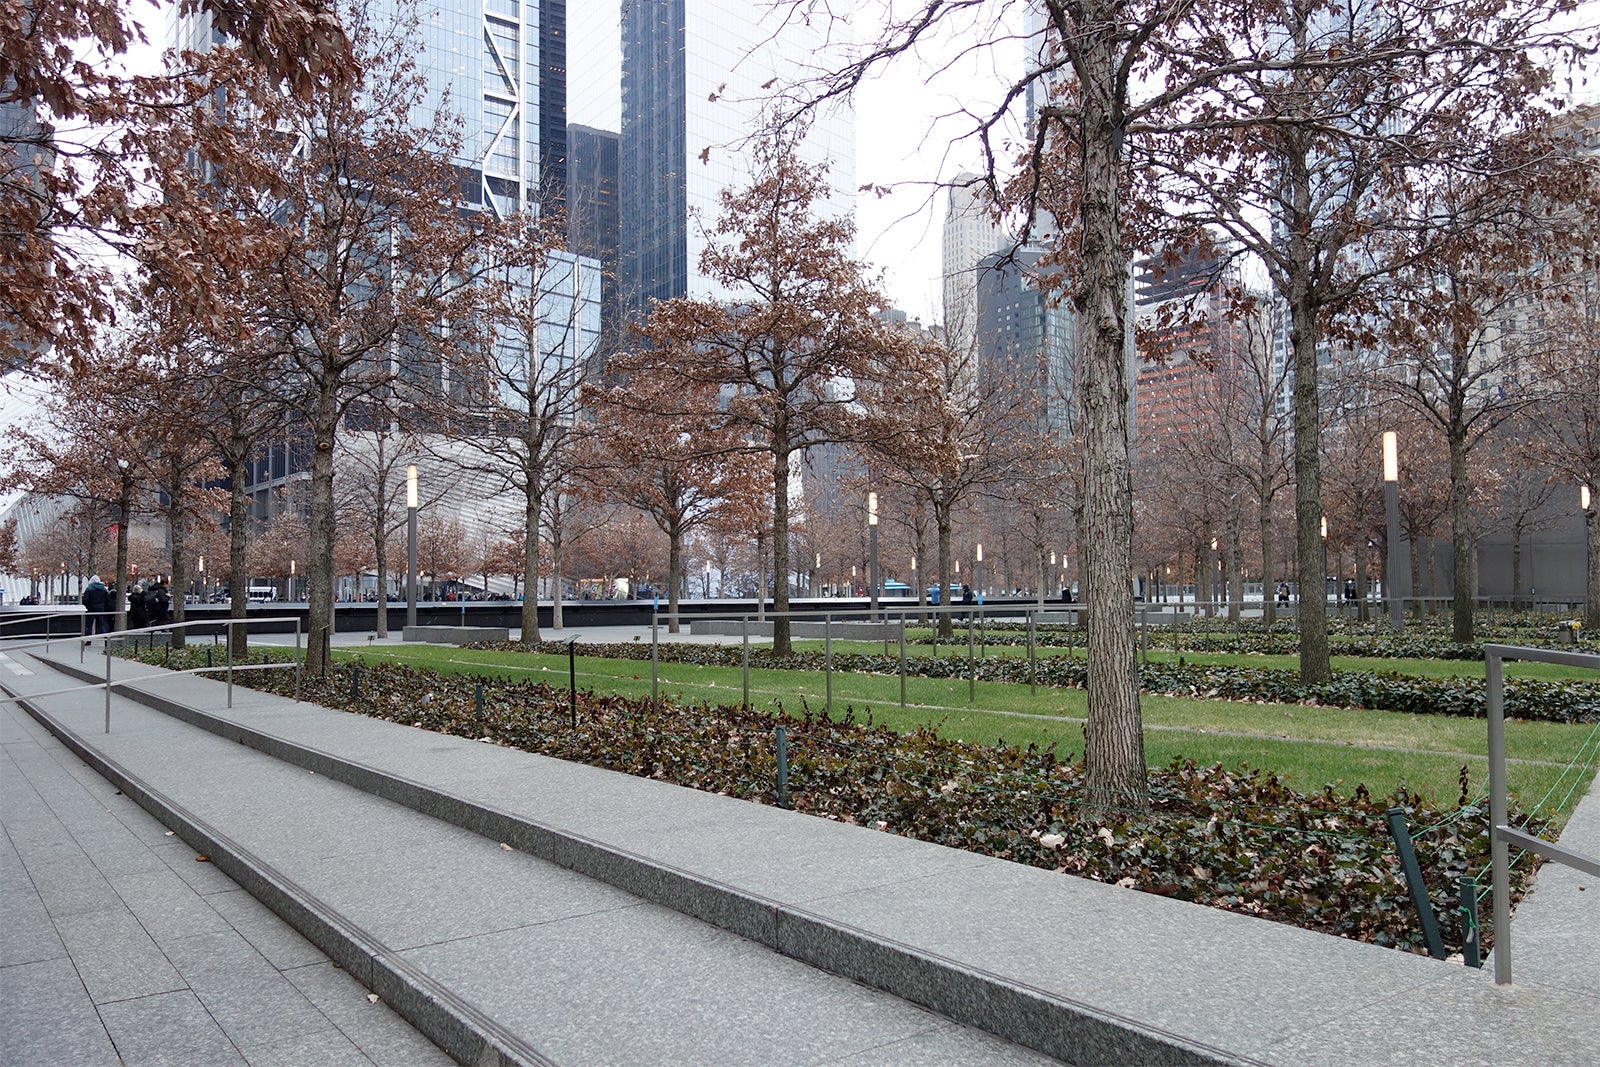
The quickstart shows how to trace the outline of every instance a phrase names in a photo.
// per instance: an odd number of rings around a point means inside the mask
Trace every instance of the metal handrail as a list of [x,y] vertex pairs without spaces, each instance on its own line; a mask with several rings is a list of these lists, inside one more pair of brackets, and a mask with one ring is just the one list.
[[[104,733],[110,734],[111,692],[116,683],[111,676],[110,642],[140,635],[174,631],[193,627],[222,626],[228,628],[229,640],[225,642],[226,662],[220,666],[215,665],[172,673],[187,674],[219,670],[226,671],[227,693],[227,708],[233,707],[233,673],[237,670],[294,668],[296,672],[296,700],[299,693],[304,663],[301,632],[301,619],[297,616],[233,619],[189,620],[129,630],[124,630],[74,637],[80,644],[80,664],[88,646],[98,639],[102,644],[102,653],[106,659],[106,677],[104,682],[80,686],[58,692],[72,692],[87,689],[105,689]],[[295,658],[289,664],[235,665],[232,659],[231,627],[242,624],[294,622],[295,626]],[[48,651],[52,640],[47,636],[44,640],[22,645],[5,645],[5,652],[22,651],[42,647]],[[58,695],[58,693],[33,694],[33,696]],[[33,699],[29,696],[11,699]]]
[[1492,644],[1483,645],[1486,665],[1491,853],[1493,900],[1495,984],[1511,985],[1509,848],[1511,844],[1600,878],[1600,860],[1522,832],[1509,825],[1508,809],[1502,661],[1507,659],[1545,662],[1588,669],[1600,669],[1600,655],[1579,652]]

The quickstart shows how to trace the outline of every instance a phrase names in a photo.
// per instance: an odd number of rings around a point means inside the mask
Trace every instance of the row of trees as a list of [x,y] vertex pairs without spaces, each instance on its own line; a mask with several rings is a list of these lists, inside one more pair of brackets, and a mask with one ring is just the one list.
[[[1259,262],[1287,313],[1292,355],[1292,479],[1273,475],[1258,496],[1293,488],[1298,573],[1320,571],[1322,486],[1320,355],[1342,331],[1372,347],[1397,331],[1378,318],[1397,303],[1383,286],[1446,281],[1455,300],[1418,296],[1419,306],[1457,317],[1424,324],[1463,386],[1444,406],[1454,475],[1474,431],[1460,427],[1475,349],[1455,342],[1483,312],[1449,271],[1477,248],[1473,234],[1545,232],[1594,233],[1589,164],[1562,147],[1543,107],[1558,56],[1579,42],[1546,26],[1564,2],[1385,4],[1381,10],[1288,0],[1216,0],[1187,4],[1041,0],[1045,49],[980,127],[992,195],[1032,228],[1049,218],[1060,295],[1076,309],[1080,339],[1072,439],[1062,440],[965,355],[880,322],[881,298],[849,255],[849,224],[811,217],[823,173],[798,164],[791,149],[808,109],[839,95],[973,6],[929,2],[812,91],[755,152],[756,181],[724,195],[722,219],[700,270],[735,296],[729,302],[682,298],[657,305],[634,346],[586,393],[577,322],[551,305],[539,275],[567,268],[533,220],[463,220],[451,158],[456,127],[442,111],[421,127],[421,86],[381,27],[350,11],[343,24],[365,79],[310,81],[293,94],[224,50],[186,58],[191,69],[167,86],[171,105],[139,134],[163,207],[138,244],[172,248],[177,269],[150,264],[131,304],[149,313],[114,346],[132,374],[166,366],[194,389],[213,441],[189,467],[179,440],[162,466],[168,502],[194,499],[210,462],[229,483],[234,573],[243,570],[243,472],[254,447],[289,413],[309,454],[308,571],[312,669],[324,662],[334,568],[336,451],[343,426],[451,439],[453,458],[490,441],[475,469],[521,495],[528,576],[537,576],[542,527],[559,574],[565,501],[575,498],[578,469],[617,471],[604,492],[647,505],[673,546],[669,589],[681,586],[681,537],[714,513],[746,530],[773,562],[777,651],[789,649],[785,611],[792,572],[791,469],[808,446],[849,440],[863,448],[870,477],[908,492],[917,548],[934,539],[938,581],[953,578],[950,536],[957,508],[978,493],[1011,494],[1019,518],[1042,529],[1071,512],[1090,622],[1088,785],[1136,805],[1145,791],[1133,627],[1134,475],[1129,436],[1127,264],[1136,250],[1216,241]],[[1043,101],[1011,182],[1000,119],[1032,87]],[[1316,597],[1299,614],[1302,676],[1328,677],[1325,616]],[[131,462],[103,464],[100,494],[126,513],[137,485]],[[1547,272],[1564,266],[1541,252],[1529,261]],[[381,571],[389,530],[373,530]],[[530,602],[523,633],[538,636]],[[398,487],[379,477],[379,501]]]

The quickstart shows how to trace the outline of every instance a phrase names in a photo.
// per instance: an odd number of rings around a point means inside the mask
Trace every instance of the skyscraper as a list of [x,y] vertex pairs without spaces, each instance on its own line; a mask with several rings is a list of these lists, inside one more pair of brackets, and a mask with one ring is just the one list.
[[[784,10],[742,0],[661,0],[622,4],[622,118],[619,145],[619,173],[622,300],[630,315],[645,314],[651,302],[683,295],[720,296],[715,285],[698,274],[698,259],[719,213],[719,191],[745,185],[750,177],[740,145],[760,129],[763,105],[777,89],[804,76],[806,63],[826,65],[852,4],[832,4],[833,19],[790,19]],[[833,198],[815,208],[822,215],[850,215],[854,204],[854,118],[847,104],[818,113],[800,149],[802,159],[829,162]]]
[[620,229],[618,191],[618,133],[577,124],[568,125],[567,239],[569,252],[599,261],[602,268],[602,321],[603,345],[616,344],[621,321],[621,310],[617,272],[619,267]]
[[947,209],[942,232],[943,308],[946,342],[953,351],[964,354],[971,351],[977,336],[980,263],[993,254],[1011,247],[1011,238],[991,217],[991,206],[981,175],[965,172],[956,177],[949,187]]

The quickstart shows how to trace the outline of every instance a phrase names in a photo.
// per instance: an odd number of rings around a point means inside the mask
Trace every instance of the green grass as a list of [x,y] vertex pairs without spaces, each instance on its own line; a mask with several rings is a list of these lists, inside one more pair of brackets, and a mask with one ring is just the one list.
[[[1359,784],[1382,796],[1401,783],[1444,804],[1458,798],[1460,769],[1466,765],[1473,797],[1487,786],[1486,729],[1480,720],[1349,709],[1188,699],[1144,694],[1142,701],[1147,762],[1154,767],[1182,757],[1233,767],[1243,764],[1277,771],[1302,792],[1332,784],[1339,794],[1352,794]],[[901,732],[929,723],[947,737],[985,743],[1057,745],[1062,754],[1082,751],[1086,696],[1081,690],[1041,688],[1033,695],[1026,685],[978,682],[971,704],[967,680],[907,678],[905,709],[901,709],[899,676],[834,673],[831,683],[835,715],[847,708]],[[1533,806],[1554,789],[1543,811],[1559,820],[1565,813],[1555,810],[1575,779],[1562,772],[1596,726],[1512,721],[1507,728],[1510,788],[1524,805]],[[400,662],[443,672],[567,684],[567,657],[417,646],[342,654]],[[822,672],[751,668],[750,699],[752,706],[798,714],[806,707],[819,711],[827,701],[827,680]],[[738,705],[743,699],[742,671],[738,668],[662,663],[659,669],[661,695],[680,701]],[[577,657],[578,687],[645,698],[651,690],[649,661]],[[1593,759],[1580,776],[1577,797],[1595,772]]]

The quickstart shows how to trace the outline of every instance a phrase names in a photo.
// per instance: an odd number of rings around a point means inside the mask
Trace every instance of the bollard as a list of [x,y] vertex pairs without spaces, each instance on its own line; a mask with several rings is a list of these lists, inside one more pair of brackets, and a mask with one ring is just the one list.
[[775,729],[776,775],[776,790],[778,807],[788,807],[788,773],[786,728],[779,724]]
[[227,696],[227,706],[230,710],[233,705],[233,677],[232,634],[231,628],[228,635],[230,639],[227,647],[226,668]]
[[1459,907],[1462,936],[1464,962],[1467,967],[1482,968],[1480,929],[1477,900],[1477,890],[1475,878],[1467,877],[1459,880],[1458,884],[1459,896]]
[[297,616],[295,623],[295,679],[294,700],[300,701],[304,659],[302,653],[301,624]]
[[213,659],[213,646],[208,646],[206,649],[207,667],[210,668],[214,666]]
[[361,666],[358,664],[353,668],[351,682],[350,699],[353,701],[359,699],[360,693],[360,688]]
[[1416,859],[1403,809],[1395,807],[1386,811],[1386,820],[1404,871],[1412,902],[1418,913],[1428,951],[1437,960],[1446,958],[1435,915],[1426,891],[1419,865]]
[[481,681],[475,684],[474,695],[475,721],[482,723],[484,715],[483,686]]
[[743,695],[743,707],[747,712],[750,704],[749,692],[749,620],[747,615],[742,621],[742,673]]
[[1148,621],[1148,608],[1141,605],[1140,612],[1140,637],[1143,662],[1145,666],[1149,666]]

